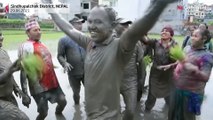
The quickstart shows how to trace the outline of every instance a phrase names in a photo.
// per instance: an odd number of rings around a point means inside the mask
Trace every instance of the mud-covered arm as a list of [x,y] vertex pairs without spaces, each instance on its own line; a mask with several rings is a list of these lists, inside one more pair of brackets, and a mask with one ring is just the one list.
[[86,47],[89,42],[89,37],[85,35],[85,34],[80,31],[76,29],[67,21],[57,13],[53,12],[55,13],[49,13],[51,16],[53,20],[60,29],[73,40],[77,43],[82,47],[85,49],[86,49]]
[[12,76],[12,72],[11,74],[9,70],[5,70],[4,72],[0,74],[0,84],[4,83]]
[[65,63],[66,63],[65,50],[65,42],[62,41],[66,38],[61,38],[58,43],[58,48],[57,52],[58,50],[57,54],[57,58],[60,64],[64,67]]
[[177,0],[155,0],[152,5],[151,4],[148,10],[145,15],[134,23],[125,33],[121,35],[120,40],[121,38],[121,44],[124,50],[129,51],[133,50],[135,46],[135,45],[140,38],[141,40],[141,36],[145,35],[154,25],[158,19],[160,15],[169,3],[175,2]]
[[9,65],[9,68],[5,70],[1,70],[4,72],[0,74],[0,83],[4,83],[5,82],[12,77],[13,77],[12,74],[17,71],[20,70],[20,60],[16,60],[10,67]]
[[20,77],[21,87],[24,94],[28,95],[27,82],[27,78],[26,74],[22,68],[20,72]]

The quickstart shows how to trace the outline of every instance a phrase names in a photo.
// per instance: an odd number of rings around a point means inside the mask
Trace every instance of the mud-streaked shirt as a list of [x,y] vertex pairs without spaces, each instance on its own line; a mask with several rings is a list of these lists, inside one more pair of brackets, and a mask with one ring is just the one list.
[[45,64],[45,69],[43,73],[41,74],[43,74],[41,79],[36,81],[35,83],[33,82],[34,83],[30,82],[33,80],[27,80],[29,81],[29,85],[31,94],[32,95],[46,91],[50,90],[51,89],[58,88],[59,86],[59,85],[54,69],[52,61],[51,53],[49,51],[45,46],[45,45],[38,41],[28,40],[26,42],[22,43],[20,47],[18,52],[19,58],[21,58],[29,54],[36,54],[40,56],[43,60]]
[[123,76],[124,67],[130,59],[135,48],[129,51],[125,51],[122,47],[123,41],[113,36],[110,37],[103,42],[99,44],[95,43],[91,38],[86,36],[83,34],[78,34],[75,41],[86,50],[85,66],[85,105],[86,103],[85,109],[89,120],[121,120],[120,113],[120,83]]
[[[14,79],[12,75],[6,82],[0,84],[0,97],[4,97],[7,96],[12,95],[13,89],[13,81]],[[4,72],[12,63],[7,52],[1,48],[0,49],[0,74]]]
[[[192,92],[202,94],[204,93],[204,89],[207,81],[203,80],[205,79],[199,76],[193,74],[195,73],[193,73],[188,71],[181,65],[183,64],[178,64],[175,70],[175,83],[176,87],[180,89],[192,91]],[[198,67],[200,71],[202,71],[210,75],[212,67],[213,67],[213,54],[209,52],[204,48],[202,49],[198,49],[194,50],[190,47],[192,46],[186,46],[184,49],[186,53],[187,58],[187,62],[189,62],[194,65]]]
[[64,37],[59,40],[58,47],[58,53],[57,57],[59,62],[63,67],[65,63],[66,62],[70,63],[73,67],[74,68],[70,71],[69,72],[70,75],[84,75],[84,64],[85,54],[86,56],[85,50],[76,43],[70,38],[67,36],[65,37]]
[[122,78],[121,85],[121,91],[124,91],[130,89],[137,89],[138,83],[138,74],[142,74],[143,73],[138,73],[137,68],[137,63],[141,62],[142,60],[143,54],[143,50],[142,46],[140,42],[139,41],[136,45],[136,46],[130,60],[126,66],[125,65],[123,80]]

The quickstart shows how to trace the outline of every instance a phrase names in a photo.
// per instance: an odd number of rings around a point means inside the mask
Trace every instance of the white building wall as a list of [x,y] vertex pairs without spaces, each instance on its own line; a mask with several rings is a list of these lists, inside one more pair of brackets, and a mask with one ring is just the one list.
[[[173,3],[168,6],[164,11],[155,25],[149,32],[150,33],[160,33],[161,29],[165,26],[170,26],[174,29],[176,34],[180,34],[181,28],[182,30],[183,23],[182,21],[187,18],[186,9],[186,5],[187,7],[188,0],[180,0],[179,2]],[[134,21],[143,16],[145,13],[150,4],[151,0],[132,0],[127,2],[123,2],[126,0],[118,0],[116,7],[115,5],[115,9],[118,13],[118,16],[121,17],[129,19],[133,21]],[[177,5],[183,5],[184,9],[183,10],[179,10],[177,9]],[[148,22],[147,24],[149,24]]]
[[118,0],[116,6],[113,8],[118,12],[118,16],[121,17],[134,21],[144,15],[145,10],[146,10],[150,3],[150,0],[130,0],[132,1],[128,0]]

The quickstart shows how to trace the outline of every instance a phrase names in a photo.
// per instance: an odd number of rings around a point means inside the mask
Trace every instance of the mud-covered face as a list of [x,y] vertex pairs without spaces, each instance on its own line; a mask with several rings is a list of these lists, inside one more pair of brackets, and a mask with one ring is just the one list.
[[191,37],[192,43],[192,47],[195,48],[201,48],[204,44],[205,39],[204,41],[203,38],[201,34],[201,30],[198,29],[194,31]]
[[32,40],[37,41],[39,41],[41,37],[41,31],[39,26],[36,26],[32,28],[28,31],[27,32],[28,37]]
[[113,28],[112,23],[110,20],[110,19],[107,13],[104,9],[103,7],[96,7],[92,9],[91,12],[88,17],[88,29],[91,36],[92,40],[94,40],[94,42],[100,43],[104,41],[111,36]]

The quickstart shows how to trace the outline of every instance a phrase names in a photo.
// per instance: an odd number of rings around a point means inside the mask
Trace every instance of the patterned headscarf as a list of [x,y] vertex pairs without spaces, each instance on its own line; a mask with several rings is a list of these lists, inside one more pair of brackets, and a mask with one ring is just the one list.
[[31,29],[32,28],[36,26],[40,27],[38,23],[35,19],[30,19],[30,21],[29,19],[27,23],[25,23],[25,29],[26,31]]

